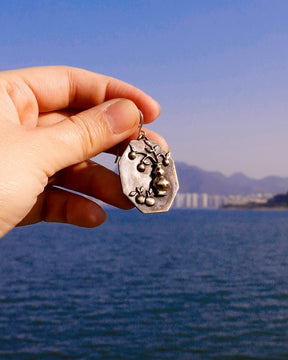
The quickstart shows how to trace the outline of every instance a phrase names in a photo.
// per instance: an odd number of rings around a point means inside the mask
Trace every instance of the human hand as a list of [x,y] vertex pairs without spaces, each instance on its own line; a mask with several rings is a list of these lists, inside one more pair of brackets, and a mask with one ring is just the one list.
[[[88,159],[104,151],[120,148],[131,138],[137,138],[139,121],[139,108],[142,112],[146,123],[153,121],[160,114],[160,107],[152,98],[133,86],[112,78],[79,69],[61,66],[24,69],[4,72],[0,73],[0,237],[17,225],[23,225],[43,221],[62,222],[87,227],[94,227],[105,221],[107,215],[102,208],[94,202],[78,194],[68,192],[71,190],[94,197],[123,209],[130,208],[131,204],[122,193],[118,175]],[[166,149],[165,141],[155,133],[147,131],[148,138],[155,139]]]

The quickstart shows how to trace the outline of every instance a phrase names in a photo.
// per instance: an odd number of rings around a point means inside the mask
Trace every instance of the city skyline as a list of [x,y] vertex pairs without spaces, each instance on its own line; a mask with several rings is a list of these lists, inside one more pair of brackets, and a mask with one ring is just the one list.
[[11,1],[1,4],[0,20],[2,31],[0,39],[0,70],[31,66],[64,64],[79,67],[117,77],[142,89],[158,100],[162,107],[162,113],[159,119],[148,127],[158,132],[166,138],[175,159],[211,171],[219,171],[227,175],[240,171],[250,177],[261,178],[269,175],[288,176],[285,156],[288,151],[287,90],[288,68],[288,30],[286,17],[288,4],[285,0],[239,1],[191,1],[187,0],[158,2],[150,0],[104,1],[36,1],[29,0],[24,2]]

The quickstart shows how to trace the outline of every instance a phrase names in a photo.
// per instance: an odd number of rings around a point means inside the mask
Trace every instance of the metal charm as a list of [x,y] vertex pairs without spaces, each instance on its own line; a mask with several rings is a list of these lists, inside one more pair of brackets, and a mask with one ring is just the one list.
[[138,140],[132,140],[124,152],[119,162],[119,171],[123,192],[134,205],[143,213],[151,213],[168,211],[172,204],[179,187],[177,176],[173,159],[171,157],[170,152],[165,152],[156,141],[148,139],[145,133],[142,129],[143,121],[143,116],[141,112],[141,122],[139,132]]

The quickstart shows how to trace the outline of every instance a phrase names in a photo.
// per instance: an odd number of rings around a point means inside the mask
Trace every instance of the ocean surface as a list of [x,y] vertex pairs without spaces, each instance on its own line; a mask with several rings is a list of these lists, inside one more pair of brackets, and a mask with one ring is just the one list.
[[204,211],[174,210],[165,214],[143,215],[135,211],[124,212],[111,209],[107,223],[96,229],[85,229],[64,225],[44,223],[29,227],[15,229],[0,241],[0,359],[184,359],[288,359],[288,211]]

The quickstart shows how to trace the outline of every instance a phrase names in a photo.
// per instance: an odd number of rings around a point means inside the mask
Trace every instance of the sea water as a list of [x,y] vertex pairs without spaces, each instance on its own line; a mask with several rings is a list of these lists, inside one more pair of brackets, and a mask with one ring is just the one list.
[[171,211],[165,214],[143,215],[135,211],[124,212],[110,210],[107,223],[96,229],[83,229],[71,226],[55,224],[39,224],[34,226],[15,229],[0,241],[0,359],[197,359],[288,359],[288,212],[258,211]]

